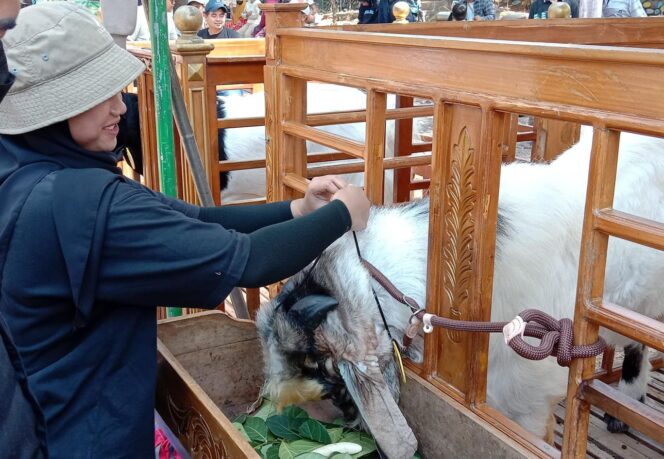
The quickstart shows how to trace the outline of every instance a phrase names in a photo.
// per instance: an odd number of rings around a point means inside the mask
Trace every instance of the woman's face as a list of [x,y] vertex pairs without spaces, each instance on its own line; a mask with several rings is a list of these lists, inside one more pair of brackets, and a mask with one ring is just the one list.
[[117,142],[117,137],[119,130],[119,124],[120,118],[126,111],[126,107],[122,100],[121,94],[119,93],[94,107],[68,120],[69,127],[72,138],[81,147],[89,151],[111,151],[115,149]]

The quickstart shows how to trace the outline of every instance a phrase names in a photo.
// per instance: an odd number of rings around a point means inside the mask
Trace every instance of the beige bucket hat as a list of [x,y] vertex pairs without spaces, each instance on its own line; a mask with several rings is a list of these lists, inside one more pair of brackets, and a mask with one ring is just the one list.
[[111,36],[89,12],[77,4],[62,2],[47,2],[22,9],[18,17],[16,28],[7,33],[3,40],[8,62],[9,71],[16,77],[14,84],[0,106],[0,134],[18,134],[28,132],[68,119],[85,111],[108,99],[119,92],[144,71],[144,65],[139,60],[115,44]]

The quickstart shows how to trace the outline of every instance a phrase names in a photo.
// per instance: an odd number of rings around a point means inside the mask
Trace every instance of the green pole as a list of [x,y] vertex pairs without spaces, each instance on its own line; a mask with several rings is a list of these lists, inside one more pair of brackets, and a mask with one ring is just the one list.
[[[152,70],[155,102],[156,132],[159,161],[160,191],[168,196],[176,197],[177,193],[175,170],[173,121],[172,116],[172,101],[170,75],[170,55],[168,39],[166,0],[154,0],[150,2],[149,15],[152,56]],[[182,316],[182,308],[168,307],[167,312],[167,317]]]

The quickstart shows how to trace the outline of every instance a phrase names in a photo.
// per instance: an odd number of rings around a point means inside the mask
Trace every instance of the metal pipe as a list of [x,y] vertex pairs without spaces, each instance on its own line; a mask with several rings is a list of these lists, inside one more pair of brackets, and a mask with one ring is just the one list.
[[[176,197],[177,193],[174,151],[174,139],[172,115],[172,100],[170,80],[170,55],[168,39],[166,4],[166,0],[153,0],[148,9],[152,55],[152,69],[155,104],[156,132],[159,163],[160,191],[168,196]],[[182,316],[181,308],[168,307],[167,312],[167,317]]]

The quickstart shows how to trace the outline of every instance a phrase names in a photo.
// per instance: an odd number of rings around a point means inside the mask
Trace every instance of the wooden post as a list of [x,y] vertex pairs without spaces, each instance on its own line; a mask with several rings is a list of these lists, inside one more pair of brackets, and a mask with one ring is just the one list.
[[[413,119],[401,119],[395,121],[395,129],[394,152],[395,157],[408,155],[412,153],[412,145]],[[411,188],[410,190],[412,175],[413,174],[412,167],[394,170],[394,197],[395,202],[405,202],[410,200]],[[413,107],[413,97],[397,95],[396,100],[396,107],[400,108]]]
[[[430,209],[427,297],[433,313],[455,319],[483,321],[490,319],[491,291],[495,242],[499,173],[502,145],[502,134],[512,118],[486,109],[437,101],[435,105]],[[449,388],[467,403],[479,403],[483,402],[487,364],[488,337],[446,330],[437,330],[434,337],[428,337],[425,368],[435,381]]]
[[[287,109],[291,114],[304,110],[304,113],[298,121],[303,121],[306,111],[306,100],[296,101],[295,97],[306,97],[306,83],[303,88],[291,79],[289,95],[291,98],[286,107],[282,107],[282,85],[286,80],[279,80],[276,66],[279,60],[280,52],[277,32],[279,28],[301,26],[301,11],[308,5],[297,3],[290,4],[263,4],[259,6],[266,18],[266,63],[264,76],[266,108],[265,115],[266,141],[266,149],[267,201],[272,202],[286,199],[290,195],[282,184],[285,160],[284,150],[280,142],[283,137],[283,132],[281,126],[282,116],[275,113],[285,113]],[[303,175],[306,175],[306,147],[304,148],[305,159]],[[289,106],[296,102],[298,106]]]
[[[586,316],[586,305],[596,299],[601,300],[603,296],[606,259],[609,236],[594,228],[594,213],[596,209],[611,208],[613,204],[618,158],[619,132],[601,128],[594,132],[589,174],[579,267],[579,274],[574,321],[574,345],[590,344],[596,341],[598,336],[598,325],[590,322]],[[562,456],[569,458],[585,458],[589,419],[590,404],[582,398],[579,389],[583,381],[592,379],[595,368],[595,358],[573,360],[569,373],[565,426],[562,450]]]
[[368,91],[367,98],[366,143],[365,152],[365,167],[364,171],[365,181],[365,191],[370,200],[375,204],[382,204],[384,196],[384,174],[383,164],[385,149],[386,117],[386,93],[373,90]]
[[531,161],[536,162],[550,162],[579,141],[580,137],[580,124],[571,122],[537,117],[535,120],[534,126],[536,134],[536,138],[533,144],[532,151]]
[[[178,9],[174,17],[176,25],[182,34],[171,47],[171,51],[176,57],[176,67],[182,88],[188,115],[202,156],[201,160],[204,166],[215,204],[220,205],[220,189],[218,167],[218,156],[216,104],[216,98],[214,93],[209,92],[206,65],[206,57],[214,46],[195,35],[202,22],[202,16],[198,9],[194,7],[185,6]],[[182,147],[179,160],[181,167],[182,199],[192,203],[198,203],[198,198],[187,161],[182,156]]]

